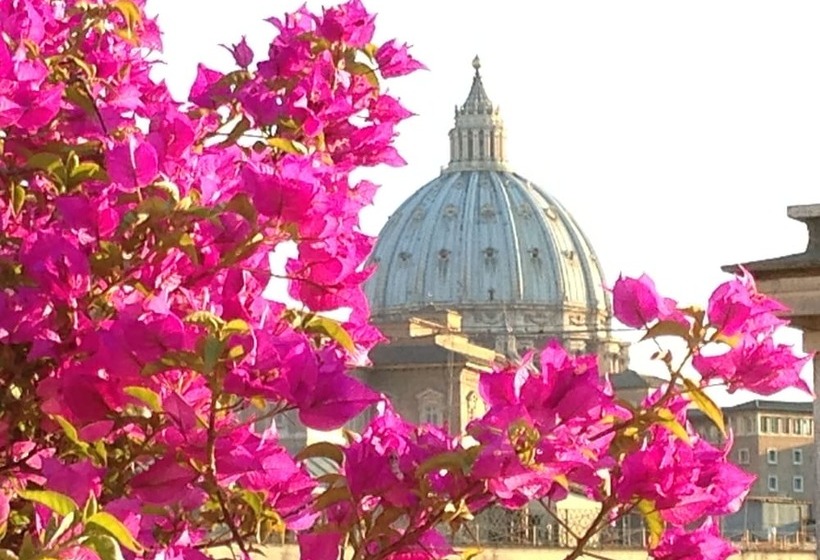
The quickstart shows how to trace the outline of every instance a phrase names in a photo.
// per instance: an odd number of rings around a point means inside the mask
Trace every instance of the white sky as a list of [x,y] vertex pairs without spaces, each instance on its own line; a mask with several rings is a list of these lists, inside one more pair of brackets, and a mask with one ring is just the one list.
[[[472,76],[471,59],[480,54],[485,86],[493,102],[500,104],[507,131],[511,167],[558,198],[572,212],[594,246],[611,283],[621,271],[632,276],[647,271],[665,294],[687,303],[703,303],[715,285],[724,278],[720,265],[802,252],[806,242],[805,226],[786,217],[786,206],[820,202],[820,2],[813,0],[640,0],[487,1],[483,0],[365,0],[366,7],[377,13],[377,40],[397,38],[414,46],[412,53],[430,69],[391,82],[389,86],[417,116],[403,125],[397,147],[409,164],[406,168],[374,170],[370,177],[385,186],[363,219],[366,229],[375,235],[392,211],[414,191],[436,176],[448,158],[447,132],[452,126],[453,107],[465,100]],[[149,13],[158,13],[165,33],[165,67],[160,70],[179,99],[187,96],[197,62],[228,69],[231,56],[217,44],[236,42],[243,33],[260,54],[265,51],[274,27],[261,20],[296,8],[301,2],[249,0],[148,0]]]

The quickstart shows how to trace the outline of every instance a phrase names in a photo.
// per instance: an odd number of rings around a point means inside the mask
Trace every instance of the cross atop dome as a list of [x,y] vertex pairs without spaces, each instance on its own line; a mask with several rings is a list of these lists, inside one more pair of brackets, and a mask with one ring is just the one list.
[[498,108],[493,105],[485,90],[480,72],[481,62],[477,55],[471,63],[475,71],[470,91],[463,105],[455,108],[455,126],[450,132],[450,163],[446,171],[459,171],[473,169],[504,170],[506,166],[505,147],[505,138],[502,121]]

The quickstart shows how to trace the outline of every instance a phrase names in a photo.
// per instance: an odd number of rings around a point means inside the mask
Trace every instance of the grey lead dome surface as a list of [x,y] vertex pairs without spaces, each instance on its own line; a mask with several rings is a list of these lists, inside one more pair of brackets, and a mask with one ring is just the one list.
[[557,306],[567,304],[603,310],[607,307],[603,276],[596,257],[584,235],[569,213],[553,198],[520,176],[512,172],[483,170],[446,173],[424,186],[406,201],[390,219],[380,234],[372,260],[379,268],[367,287],[373,313],[378,314],[391,308],[417,308],[433,304],[466,304],[498,306],[504,303],[527,303]]
[[507,168],[503,121],[484,90],[477,58],[474,62],[475,74],[468,98],[455,112],[455,126],[450,133],[450,163],[441,175],[422,187],[398,208],[380,232],[371,260],[378,269],[365,286],[376,321],[400,320],[429,307],[453,309],[462,312],[465,331],[486,336],[485,342],[498,344],[498,336],[517,336],[519,345],[533,345],[553,336],[580,343],[579,350],[585,350],[591,340],[607,339],[611,313],[600,264],[590,244],[569,212],[548,193]]

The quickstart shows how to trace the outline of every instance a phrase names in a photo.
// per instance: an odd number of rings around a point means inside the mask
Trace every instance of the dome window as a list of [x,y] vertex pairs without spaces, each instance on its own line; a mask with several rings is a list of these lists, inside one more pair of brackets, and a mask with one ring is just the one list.
[[413,212],[412,217],[412,219],[416,221],[420,221],[425,218],[426,213],[424,209],[422,208],[418,208]]
[[410,259],[412,255],[408,252],[407,251],[403,251],[399,253],[399,257],[402,262],[406,262]]
[[498,251],[493,247],[488,247],[483,250],[484,255],[487,260],[492,259],[497,255]]
[[455,205],[450,204],[445,207],[443,213],[444,216],[450,218],[456,217],[458,214],[458,210]]
[[552,207],[548,207],[543,210],[547,217],[548,217],[552,220],[557,220],[558,218],[557,214],[555,212]]
[[480,213],[482,218],[486,220],[490,220],[494,219],[496,215],[496,211],[494,207],[489,203],[485,203],[481,208]]
[[450,251],[444,248],[440,250],[438,254],[441,261],[446,261],[448,260],[450,255]]
[[532,211],[530,205],[523,203],[518,206],[518,214],[522,217],[526,219],[532,217]]
[[575,256],[575,252],[572,250],[565,250],[564,249],[563,254],[568,260],[574,260]]
[[530,248],[528,252],[529,252],[531,258],[535,260],[539,258],[540,254],[539,248],[535,247],[531,248]]

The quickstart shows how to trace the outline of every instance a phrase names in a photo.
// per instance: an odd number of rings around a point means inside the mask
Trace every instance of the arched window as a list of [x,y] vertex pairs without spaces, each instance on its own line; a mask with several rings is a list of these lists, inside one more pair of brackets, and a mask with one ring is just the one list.
[[431,424],[439,426],[444,424],[445,420],[445,415],[444,398],[443,394],[432,389],[428,389],[416,395],[419,407],[419,422],[425,424]]

